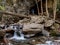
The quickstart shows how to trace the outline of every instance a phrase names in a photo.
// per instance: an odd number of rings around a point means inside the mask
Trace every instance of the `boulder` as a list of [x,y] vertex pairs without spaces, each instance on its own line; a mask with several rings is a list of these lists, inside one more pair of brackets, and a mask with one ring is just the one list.
[[50,19],[52,20],[46,20],[44,25],[46,26],[44,27],[49,27],[53,25],[54,21],[55,20]]
[[28,24],[24,24],[23,31],[26,32],[33,32],[31,33],[35,32],[36,33],[41,31],[42,29],[43,31],[44,25],[40,24],[32,23],[26,23]]
[[44,21],[45,17],[44,19],[44,16],[32,16],[31,18],[31,22],[37,23],[38,24]]
[[45,26],[41,24],[31,23],[26,23],[28,24],[24,24],[24,29],[39,29],[44,27]]

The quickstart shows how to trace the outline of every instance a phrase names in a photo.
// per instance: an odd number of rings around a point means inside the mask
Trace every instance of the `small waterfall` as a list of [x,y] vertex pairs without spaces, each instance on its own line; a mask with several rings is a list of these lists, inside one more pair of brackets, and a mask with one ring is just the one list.
[[[19,30],[19,29],[16,28],[18,27],[11,26],[14,27],[14,32],[15,30],[14,35],[14,36],[9,39],[20,40],[25,40],[24,35],[20,29],[20,35],[19,37],[17,34],[17,30]],[[19,25],[19,27],[20,27],[20,26]]]

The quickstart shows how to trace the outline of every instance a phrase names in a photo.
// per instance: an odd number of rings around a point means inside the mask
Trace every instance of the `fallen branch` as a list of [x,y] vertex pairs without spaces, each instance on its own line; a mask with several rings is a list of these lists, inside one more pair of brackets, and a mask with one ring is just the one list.
[[20,17],[25,18],[30,18],[30,16],[22,15],[15,13],[5,11],[1,11],[0,9],[0,13],[8,15]]
[[6,32],[4,33],[9,32],[14,30],[9,29],[5,30],[6,29],[2,29],[1,31],[0,29],[0,32]]

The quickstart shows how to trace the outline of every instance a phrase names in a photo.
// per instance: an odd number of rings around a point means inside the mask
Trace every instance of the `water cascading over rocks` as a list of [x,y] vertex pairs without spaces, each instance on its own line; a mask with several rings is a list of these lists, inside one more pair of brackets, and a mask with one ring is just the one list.
[[[9,38],[11,39],[18,40],[25,40],[24,35],[22,32],[23,28],[23,25],[18,25],[20,24],[16,25],[14,25],[16,24],[12,25],[9,27],[15,31],[13,37]],[[17,35],[17,32],[21,33],[20,34],[20,36]]]

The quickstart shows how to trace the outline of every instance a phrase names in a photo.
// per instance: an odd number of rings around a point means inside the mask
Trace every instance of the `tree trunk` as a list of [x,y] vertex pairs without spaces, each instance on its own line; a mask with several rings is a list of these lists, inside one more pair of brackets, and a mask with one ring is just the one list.
[[53,6],[53,10],[54,20],[56,19],[56,12],[57,4],[57,0],[54,0]]
[[41,15],[43,15],[43,11],[42,0],[41,1]]
[[47,4],[48,2],[47,1],[49,0],[46,0],[46,10],[47,18],[49,18],[49,16]]
[[38,0],[35,0],[36,2],[38,13],[38,15],[40,15],[39,11]]

